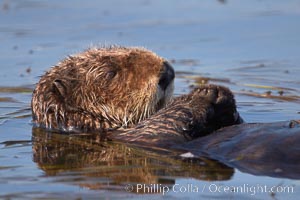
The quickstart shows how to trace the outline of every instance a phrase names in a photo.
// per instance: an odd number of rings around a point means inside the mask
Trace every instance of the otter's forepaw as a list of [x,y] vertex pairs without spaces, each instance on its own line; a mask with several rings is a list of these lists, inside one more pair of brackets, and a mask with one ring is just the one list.
[[227,88],[222,86],[214,85],[203,85],[196,89],[192,92],[195,100],[198,98],[198,104],[201,104],[205,108],[206,112],[206,127],[212,130],[220,129],[219,128],[236,124],[242,123],[243,121],[236,109],[236,105],[233,93]]
[[204,85],[199,87],[193,91],[199,95],[199,96],[204,98],[210,102],[211,103],[216,105],[217,104],[234,104],[235,106],[235,102],[234,97],[231,91],[227,88],[222,86],[216,85]]

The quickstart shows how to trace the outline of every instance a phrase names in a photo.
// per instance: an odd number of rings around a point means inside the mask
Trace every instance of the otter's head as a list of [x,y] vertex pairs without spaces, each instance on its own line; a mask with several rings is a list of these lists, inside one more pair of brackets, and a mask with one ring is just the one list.
[[[73,123],[62,124],[67,118],[71,119],[66,114],[72,112],[76,115],[92,116],[100,119],[106,123],[105,127],[112,128],[134,124],[148,117],[168,103],[173,93],[173,83],[175,74],[173,68],[167,61],[150,51],[140,48],[109,47],[107,48],[90,49],[82,53],[69,57],[54,67],[43,76],[34,91],[32,103],[34,120],[38,123],[49,124],[49,106],[54,112],[53,116],[57,119],[61,115],[66,115],[53,124],[61,124],[67,126]],[[78,125],[84,124],[86,120],[83,116],[73,119],[81,121]],[[47,123],[44,123],[45,119]]]

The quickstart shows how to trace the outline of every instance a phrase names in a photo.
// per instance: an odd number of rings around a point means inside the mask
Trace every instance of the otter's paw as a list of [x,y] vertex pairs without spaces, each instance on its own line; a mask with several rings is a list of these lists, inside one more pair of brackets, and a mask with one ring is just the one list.
[[243,121],[236,109],[236,105],[233,93],[227,88],[223,86],[213,85],[203,85],[193,91],[199,98],[206,102],[207,106],[213,107],[213,111],[209,113],[209,115],[207,118],[208,126],[215,130],[220,128],[223,127],[242,123]]
[[224,104],[230,105],[234,105],[235,107],[235,102],[234,97],[231,91],[227,88],[222,86],[216,85],[203,85],[194,90],[194,92],[198,93],[199,96],[204,98],[210,102],[215,105],[226,105]]

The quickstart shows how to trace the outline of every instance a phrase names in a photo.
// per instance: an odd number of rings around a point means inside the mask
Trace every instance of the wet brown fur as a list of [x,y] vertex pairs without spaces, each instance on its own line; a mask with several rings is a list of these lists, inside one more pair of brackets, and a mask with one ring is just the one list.
[[171,98],[173,90],[173,79],[166,91],[162,91],[158,84],[162,75],[166,69],[166,61],[152,52],[142,48],[108,47],[101,48],[93,48],[73,56],[68,57],[52,68],[42,76],[33,93],[32,104],[33,122],[48,129],[58,129],[66,131],[91,131],[130,126],[148,117],[164,106]]

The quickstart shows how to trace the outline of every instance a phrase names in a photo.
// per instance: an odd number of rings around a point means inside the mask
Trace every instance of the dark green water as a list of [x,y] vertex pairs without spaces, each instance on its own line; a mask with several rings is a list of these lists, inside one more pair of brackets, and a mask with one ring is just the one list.
[[[227,86],[235,92],[239,110],[246,122],[270,122],[294,119],[299,119],[300,87],[300,55],[300,0],[282,1],[276,0],[239,1],[235,0],[221,1],[139,0],[123,1],[118,0],[106,1],[66,1],[2,0],[0,4],[0,193],[0,199],[135,199],[295,199],[300,195],[300,180],[251,175],[227,167],[219,163],[208,161],[193,162],[174,159],[170,156],[131,148],[123,144],[99,144],[86,138],[48,134],[40,130],[32,130],[30,108],[31,92],[40,75],[67,55],[81,51],[91,45],[116,44],[131,46],[143,46],[170,60],[176,71],[175,96],[189,92],[190,86],[205,82],[220,84]],[[125,190],[131,189],[129,184],[160,184],[169,186],[169,191],[163,195],[161,191],[139,191],[146,194],[136,194]],[[225,187],[240,187],[240,191],[227,191]],[[271,188],[279,189],[271,192]]]

